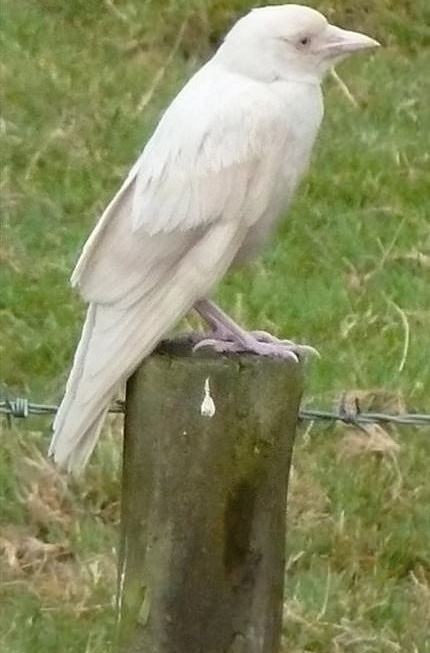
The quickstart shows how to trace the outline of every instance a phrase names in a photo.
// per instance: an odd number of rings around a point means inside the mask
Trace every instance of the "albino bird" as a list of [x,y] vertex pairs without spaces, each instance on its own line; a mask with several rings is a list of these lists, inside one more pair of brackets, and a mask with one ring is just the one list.
[[317,11],[296,4],[256,8],[235,24],[213,57],[188,82],[166,110],[147,145],[89,237],[72,276],[72,283],[90,305],[63,400],[56,417],[50,453],[58,464],[76,472],[82,469],[94,448],[111,401],[117,390],[164,336],[193,306],[213,330],[199,345],[213,346],[219,351],[250,351],[260,355],[295,357],[301,351],[299,346],[258,332],[248,333],[206,298],[231,266],[251,259],[269,239],[278,220],[287,210],[296,188],[306,170],[323,115],[321,81],[334,64],[351,53],[379,45],[366,35],[334,27]]

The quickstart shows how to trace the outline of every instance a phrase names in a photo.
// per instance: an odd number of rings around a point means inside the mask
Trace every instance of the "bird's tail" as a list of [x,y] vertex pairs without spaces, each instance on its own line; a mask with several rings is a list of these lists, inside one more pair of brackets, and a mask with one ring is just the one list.
[[185,296],[181,302],[168,291],[164,297],[156,297],[151,301],[139,302],[123,311],[109,305],[93,304],[89,307],[81,339],[76,352],[73,367],[67,383],[65,395],[57,413],[53,427],[54,431],[49,451],[56,463],[74,473],[79,473],[86,464],[95,446],[111,402],[119,386],[130,376],[141,360],[150,354],[164,334],[191,308],[192,300]]
[[90,304],[80,340],[75,355],[72,369],[67,382],[65,394],[54,420],[53,427],[54,431],[49,450],[49,456],[53,456],[56,462],[62,467],[75,468],[82,468],[88,459],[94,447],[101,429],[108,408],[108,404],[94,414],[92,423],[89,424],[85,432],[80,433],[76,430],[81,421],[80,406],[85,399],[79,389],[79,385],[84,377],[88,349],[94,333],[96,306]]

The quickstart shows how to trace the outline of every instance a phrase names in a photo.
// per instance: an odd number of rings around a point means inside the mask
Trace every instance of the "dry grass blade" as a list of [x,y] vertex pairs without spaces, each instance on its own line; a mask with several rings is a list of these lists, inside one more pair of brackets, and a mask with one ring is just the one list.
[[359,104],[351,92],[346,84],[342,79],[333,67],[331,70],[331,75],[339,87],[342,92],[350,103],[355,109],[359,109]]
[[391,458],[400,451],[400,446],[388,433],[384,428],[377,424],[371,424],[361,427],[360,429],[354,428],[342,438],[338,446],[341,456],[350,457],[360,456],[370,454],[378,454],[382,456]]
[[107,9],[117,18],[122,22],[129,27],[131,26],[131,22],[128,16],[116,6],[113,0],[104,0],[104,3]]
[[404,332],[404,341],[401,359],[398,368],[398,372],[401,373],[405,366],[407,359],[409,350],[410,342],[410,327],[408,319],[406,314],[392,299],[386,298],[387,302],[393,307],[400,316]]
[[35,574],[43,571],[54,563],[60,560],[70,559],[72,555],[70,547],[67,542],[57,543],[51,543],[45,542],[35,537],[10,528],[6,530],[6,535],[0,538],[0,560],[2,560],[3,575],[7,578],[13,578],[20,577],[26,574]]
[[405,253],[398,253],[391,256],[391,260],[396,261],[403,261],[415,263],[421,267],[426,269],[430,269],[430,255],[422,252],[416,249],[410,251]]
[[365,390],[359,389],[353,389],[343,392],[341,396],[336,403],[336,410],[354,415],[359,412],[384,412],[394,414],[403,414],[407,412],[407,406],[401,392],[387,390],[383,388],[374,388]]
[[136,113],[141,113],[149,104],[163,79],[168,68],[175,58],[183,40],[188,23],[188,19],[185,19],[180,28],[176,39],[163,66],[160,67],[157,71],[148,90],[143,95],[137,107]]
[[31,524],[37,529],[48,527],[54,523],[60,525],[65,532],[69,532],[73,525],[77,512],[72,495],[65,478],[37,448],[29,445],[27,449],[27,454],[20,459],[17,468],[17,474],[21,484],[20,501],[25,506]]

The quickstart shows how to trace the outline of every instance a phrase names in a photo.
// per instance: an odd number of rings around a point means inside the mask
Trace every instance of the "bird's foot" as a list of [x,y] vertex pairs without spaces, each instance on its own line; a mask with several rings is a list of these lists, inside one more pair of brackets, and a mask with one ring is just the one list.
[[208,336],[203,336],[201,340],[194,345],[193,350],[196,351],[206,348],[210,348],[214,350],[218,353],[250,353],[262,356],[292,360],[297,361],[308,358],[312,355],[320,356],[318,352],[314,347],[306,345],[300,345],[288,340],[279,339],[269,333],[262,331],[254,331],[247,334],[246,341],[234,340],[231,334],[221,333],[215,332]]
[[194,307],[201,317],[211,328],[210,334],[200,338],[193,347],[194,351],[208,347],[220,353],[251,353],[261,356],[294,360],[295,362],[313,355],[320,356],[315,348],[305,345],[299,345],[289,340],[281,340],[265,331],[248,332],[237,324],[215,304],[208,300],[199,300]]

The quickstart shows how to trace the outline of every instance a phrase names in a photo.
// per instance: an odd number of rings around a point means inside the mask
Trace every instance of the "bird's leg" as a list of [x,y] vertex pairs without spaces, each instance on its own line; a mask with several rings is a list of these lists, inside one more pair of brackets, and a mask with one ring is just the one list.
[[[232,341],[232,329],[236,328],[242,331],[241,327],[234,322],[235,321],[225,313],[214,303],[208,300],[199,300],[193,307],[202,319],[211,329],[210,333],[204,339],[210,339],[226,341]],[[200,347],[200,341],[197,346]]]
[[262,331],[248,332],[239,325],[229,316],[225,313],[214,303],[205,299],[197,302],[194,307],[202,319],[209,325],[212,330],[211,334],[202,338],[195,346],[195,350],[206,347],[210,347],[221,353],[248,352],[266,356],[294,359],[296,361],[301,357],[311,354],[318,354],[312,346],[298,345],[288,340],[281,340],[270,334]]

